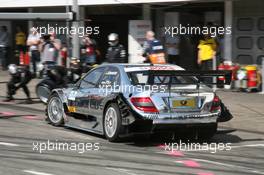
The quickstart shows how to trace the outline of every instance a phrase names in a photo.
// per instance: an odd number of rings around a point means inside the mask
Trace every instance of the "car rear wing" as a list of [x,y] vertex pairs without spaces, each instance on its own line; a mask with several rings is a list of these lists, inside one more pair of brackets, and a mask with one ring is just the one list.
[[[196,77],[198,81],[195,83],[180,83],[183,85],[192,85],[196,84],[197,85],[202,83],[208,85],[230,85],[232,80],[232,71],[226,70],[221,70],[201,71],[196,71],[176,70],[149,70],[149,84],[154,84],[154,77],[161,76],[168,76],[170,77],[177,76]],[[216,79],[216,81],[202,81],[206,78],[212,78],[215,77]],[[221,77],[222,81],[218,81]],[[170,83],[168,84],[171,84],[171,80],[170,78]]]

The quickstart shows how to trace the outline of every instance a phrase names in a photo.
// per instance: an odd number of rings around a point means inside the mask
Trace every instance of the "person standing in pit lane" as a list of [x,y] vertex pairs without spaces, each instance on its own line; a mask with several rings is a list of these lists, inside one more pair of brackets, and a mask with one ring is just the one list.
[[207,71],[205,70],[212,70],[212,62],[215,57],[217,44],[216,43],[214,38],[213,38],[209,35],[205,35],[202,37],[204,38],[199,41],[198,49],[198,57],[197,62],[199,66],[200,64],[201,70]]
[[146,40],[143,45],[143,54],[142,56],[146,58],[145,63],[161,64],[165,64],[166,62],[165,57],[164,48],[162,44],[159,40],[155,39],[155,33],[152,31],[147,31],[146,34]]
[[[197,62],[200,67],[201,70],[204,71],[213,70],[213,59],[215,59],[217,45],[214,39],[209,35],[205,35],[202,37],[204,38],[199,41],[198,50],[198,55]],[[203,79],[203,81],[206,83],[212,83],[212,79],[211,77],[208,77]]]
[[40,53],[38,49],[39,49],[40,39],[40,35],[37,30],[37,29],[33,27],[33,28],[30,29],[31,35],[30,33],[27,39],[27,46],[29,46],[29,50],[31,58],[31,60],[33,67],[34,77],[36,74],[37,69],[36,65],[38,61],[39,63],[40,59]]
[[119,38],[118,34],[114,33],[110,33],[112,34],[108,35],[108,40],[109,46],[107,50],[106,57],[106,62],[111,63],[126,63],[127,61],[127,56],[126,51],[123,45],[119,43]]

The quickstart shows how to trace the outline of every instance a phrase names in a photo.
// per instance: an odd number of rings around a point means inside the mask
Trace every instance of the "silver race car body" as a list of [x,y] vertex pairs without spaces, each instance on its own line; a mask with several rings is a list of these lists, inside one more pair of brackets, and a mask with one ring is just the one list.
[[[143,133],[147,132],[151,133],[161,131],[174,132],[178,126],[197,126],[213,128],[212,132],[216,132],[217,122],[221,121],[225,121],[222,109],[226,110],[219,98],[212,89],[200,82],[196,75],[201,75],[196,73],[186,71],[180,67],[175,65],[158,65],[142,64],[138,65],[128,64],[103,64],[90,71],[71,87],[64,89],[55,89],[50,96],[47,106],[47,118],[53,125],[64,125],[104,135],[112,142],[121,136],[133,133]],[[218,74],[223,76],[225,74]]]

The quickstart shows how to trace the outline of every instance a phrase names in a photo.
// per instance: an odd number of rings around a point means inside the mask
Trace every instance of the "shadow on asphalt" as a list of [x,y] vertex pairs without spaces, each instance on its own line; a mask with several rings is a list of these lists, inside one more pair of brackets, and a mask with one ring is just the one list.
[[70,130],[77,133],[80,133],[91,136],[103,139],[105,139],[105,137],[101,135],[94,133],[83,130],[70,127],[64,126],[65,129]]
[[[13,100],[26,100],[26,98],[16,98]],[[39,100],[40,101],[38,97],[35,97],[30,99],[34,100]],[[0,96],[0,98],[6,98],[6,96]]]
[[[165,143],[181,143],[179,142],[186,143],[237,143],[245,141],[249,141],[248,140],[244,140],[237,136],[232,134],[220,133],[222,134],[216,134],[212,139],[208,140],[198,140],[193,138],[189,138],[189,135],[183,135],[177,136],[173,138],[172,134],[165,134],[161,133],[163,134],[150,134],[134,135],[127,137],[123,137],[118,141],[114,143],[118,143],[138,147],[151,147],[161,145]],[[77,133],[81,133],[87,135],[103,139],[107,142],[108,142],[104,136],[98,134],[85,131],[82,130],[69,127],[64,127],[65,129],[70,130]],[[252,139],[252,141],[259,140],[257,139]]]
[[[15,99],[9,102],[5,102],[6,97],[4,96],[0,96],[0,98],[3,98],[0,102],[9,103],[11,104],[9,105],[15,104],[13,105],[20,104],[29,104],[25,101],[28,99],[26,98],[13,98]],[[30,104],[39,104],[43,102],[38,99],[40,98],[31,98],[32,102]]]
[[[14,104],[28,104],[26,101],[26,99],[20,99],[21,101]],[[42,103],[40,100],[36,101],[35,100],[30,103],[31,104],[37,104]],[[16,98],[15,100],[17,100]],[[23,100],[23,101],[22,102],[22,100]]]
[[3,119],[8,119],[12,118],[23,117],[32,116],[32,117],[37,115],[1,115],[1,112],[0,114],[0,120]]

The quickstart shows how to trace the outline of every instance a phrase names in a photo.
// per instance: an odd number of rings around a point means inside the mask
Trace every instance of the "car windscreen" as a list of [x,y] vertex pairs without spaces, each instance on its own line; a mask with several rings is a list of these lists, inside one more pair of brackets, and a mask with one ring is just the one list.
[[[191,76],[164,76],[156,75],[150,76],[150,72],[148,71],[137,71],[135,72],[127,72],[128,76],[130,80],[133,85],[148,85],[152,82],[157,85],[166,85],[170,83],[170,78],[171,80],[171,85],[187,85],[185,84],[193,85],[198,83],[198,81],[195,77]],[[150,82],[150,78],[153,78],[153,81],[151,81]]]

